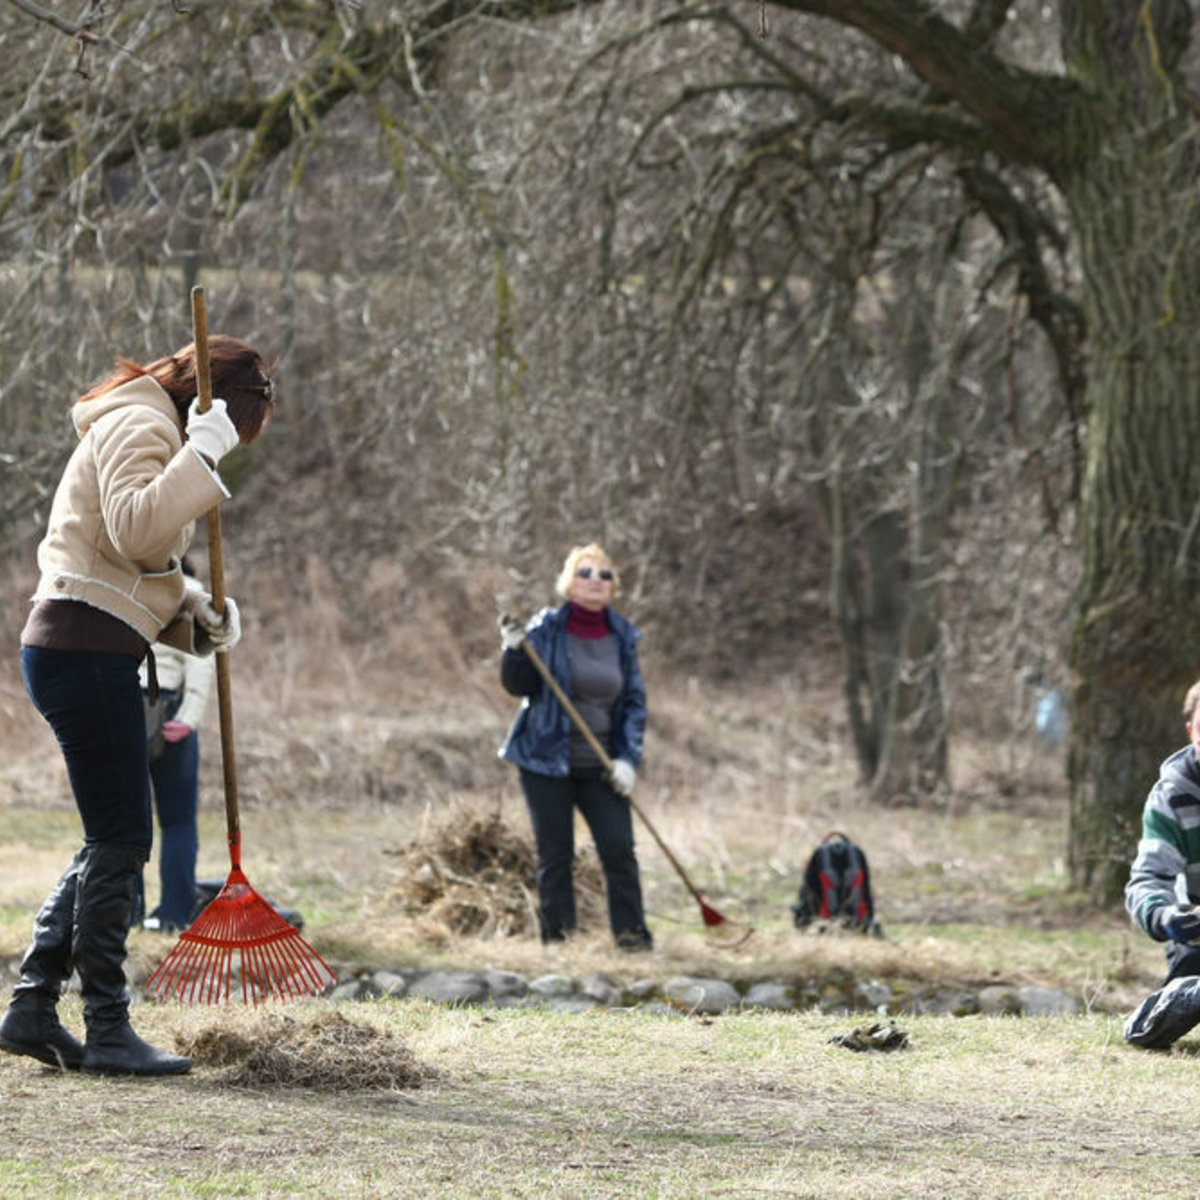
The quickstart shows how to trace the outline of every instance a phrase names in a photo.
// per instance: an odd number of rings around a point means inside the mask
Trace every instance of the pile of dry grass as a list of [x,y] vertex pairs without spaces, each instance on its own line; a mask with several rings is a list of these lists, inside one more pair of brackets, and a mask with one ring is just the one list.
[[[486,812],[463,807],[451,813],[443,823],[395,853],[400,857],[396,894],[406,915],[413,918],[422,937],[432,942],[444,942],[449,936],[505,937],[537,935],[536,852],[531,837],[513,828],[497,810]],[[574,873],[578,917],[581,925],[603,926],[607,921],[601,867],[591,850],[577,854]]]
[[353,1022],[337,1011],[325,1009],[310,1015],[249,1014],[205,1028],[190,1036],[176,1035],[176,1047],[198,1066],[229,1068],[222,1081],[233,1087],[294,1087],[326,1092],[367,1091],[417,1088],[435,1072],[421,1064],[395,1033],[367,1024]]

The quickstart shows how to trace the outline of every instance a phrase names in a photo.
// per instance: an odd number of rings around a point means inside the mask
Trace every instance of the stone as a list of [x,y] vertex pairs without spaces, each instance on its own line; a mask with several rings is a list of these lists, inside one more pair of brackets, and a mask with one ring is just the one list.
[[399,973],[383,969],[376,972],[372,978],[380,996],[395,997],[401,997],[407,993],[409,985],[407,978]]
[[746,1008],[755,1007],[783,1011],[794,1011],[797,1006],[794,989],[787,985],[778,983],[762,982],[751,986],[740,1003]]
[[599,974],[589,974],[580,978],[577,987],[578,994],[606,1007],[620,1004],[622,999],[622,992],[606,976]]
[[856,1004],[872,1011],[883,1014],[887,1012],[893,998],[892,989],[885,983],[875,980],[869,980],[856,983],[852,990],[852,995]]
[[1028,986],[1022,986],[1017,993],[1020,1005],[1020,1011],[1023,1016],[1062,1016],[1077,1015],[1079,1008],[1077,1000],[1057,989]]
[[492,969],[486,972],[484,977],[491,995],[494,1001],[510,998],[523,996],[529,991],[529,985],[523,977],[513,972]]
[[356,1001],[366,998],[366,990],[363,979],[353,978],[337,985],[329,994],[329,998],[334,1001]]
[[489,997],[489,991],[485,978],[477,972],[459,971],[432,971],[418,977],[409,984],[409,995],[447,1004],[477,1004]]
[[555,997],[566,997],[576,994],[576,983],[572,977],[560,974],[550,974],[536,978],[529,983],[529,990],[542,996]]
[[991,1016],[1020,1015],[1021,1005],[1017,989],[1007,985],[990,985],[983,988],[978,995],[979,1012]]
[[739,1006],[741,998],[736,989],[724,980],[686,976],[677,976],[668,981],[663,990],[666,999],[676,1006],[697,1014],[717,1014]]
[[949,988],[926,992],[914,993],[910,1001],[911,1005],[910,1012],[922,1015],[939,1015],[964,1016],[979,1012],[978,1002],[974,994],[958,989]]

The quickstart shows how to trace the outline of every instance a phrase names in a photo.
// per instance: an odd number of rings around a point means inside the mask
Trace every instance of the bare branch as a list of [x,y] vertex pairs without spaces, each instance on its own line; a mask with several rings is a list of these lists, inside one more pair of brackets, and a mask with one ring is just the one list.
[[106,35],[93,33],[91,27],[106,15],[102,7],[90,16],[78,21],[71,21],[48,9],[36,4],[31,0],[8,0],[8,2],[37,21],[44,23],[77,40],[83,45],[99,45],[129,54],[127,48]]

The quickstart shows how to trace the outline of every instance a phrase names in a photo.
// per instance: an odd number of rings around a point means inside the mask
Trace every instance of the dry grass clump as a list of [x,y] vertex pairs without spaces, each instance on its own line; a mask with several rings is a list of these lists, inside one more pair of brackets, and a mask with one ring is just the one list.
[[352,1021],[338,1011],[324,1010],[311,1015],[249,1014],[232,1027],[227,1018],[221,1025],[207,1027],[190,1036],[176,1034],[176,1047],[198,1066],[229,1068],[222,1081],[236,1088],[301,1088],[324,1092],[369,1091],[418,1088],[435,1073],[419,1061],[395,1033],[367,1024]]
[[[395,890],[406,915],[417,919],[418,932],[429,942],[443,943],[451,936],[473,936],[481,939],[536,935],[538,931],[536,887],[536,852],[531,836],[515,829],[497,809],[485,812],[462,805],[435,828],[417,836],[409,845],[395,852],[401,861]],[[574,873],[577,909],[581,925],[604,925],[607,919],[601,868],[593,852],[577,853]]]

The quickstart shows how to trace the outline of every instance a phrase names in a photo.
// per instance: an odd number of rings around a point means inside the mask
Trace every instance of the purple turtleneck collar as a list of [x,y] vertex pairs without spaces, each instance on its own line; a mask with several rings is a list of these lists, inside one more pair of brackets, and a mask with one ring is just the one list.
[[593,611],[585,608],[571,600],[566,625],[566,633],[584,639],[594,640],[608,636],[610,630],[606,616],[606,610]]

